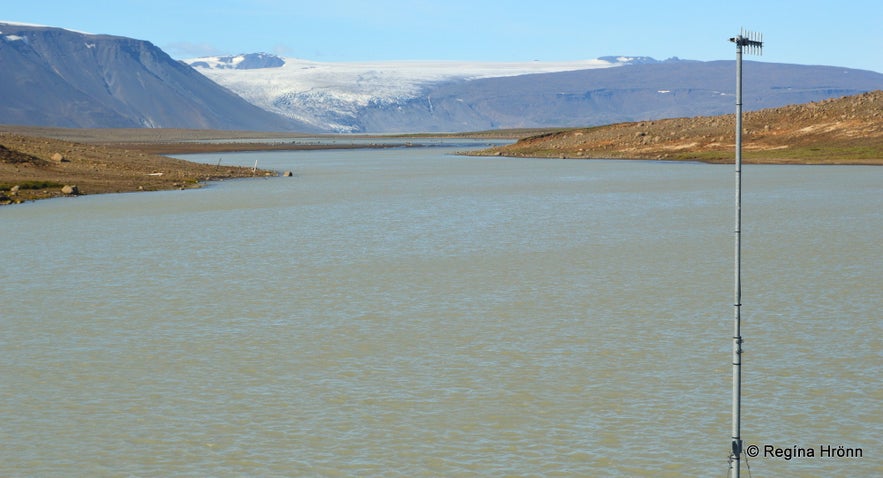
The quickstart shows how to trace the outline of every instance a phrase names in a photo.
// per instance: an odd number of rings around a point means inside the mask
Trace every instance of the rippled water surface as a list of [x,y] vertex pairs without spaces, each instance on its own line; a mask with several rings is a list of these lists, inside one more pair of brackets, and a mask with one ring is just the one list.
[[[195,160],[293,170],[296,177],[219,182],[201,190],[83,197],[2,207],[0,377],[0,476],[726,476],[730,428],[733,261],[733,166],[610,161],[479,159],[450,155],[459,147],[193,156]],[[879,246],[883,223],[883,168],[746,166],[743,220],[744,441],[748,444],[812,447],[828,444],[863,448],[862,458],[752,458],[753,476],[881,476],[883,255]]]

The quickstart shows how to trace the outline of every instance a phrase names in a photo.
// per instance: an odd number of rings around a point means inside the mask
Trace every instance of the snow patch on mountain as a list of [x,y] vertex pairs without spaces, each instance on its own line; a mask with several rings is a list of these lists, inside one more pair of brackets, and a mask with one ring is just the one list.
[[49,26],[46,25],[29,23],[19,22],[0,20],[0,25],[4,25],[24,27],[45,28],[55,28],[60,30],[64,30],[84,35],[93,36],[98,36],[94,34],[87,32],[69,29]]
[[194,67],[213,69],[251,69],[274,68],[283,66],[285,62],[281,57],[266,53],[252,53],[232,56],[212,57],[197,60],[189,64]]
[[311,61],[293,58],[281,58],[283,65],[270,68],[236,68],[249,55],[239,55],[235,57],[207,57],[184,60],[214,81],[228,88],[259,107],[332,131],[349,132],[359,130],[355,123],[359,110],[371,106],[397,105],[418,97],[430,86],[444,82],[601,68],[620,66],[627,62],[596,59],[565,62],[493,62],[427,61],[388,61],[336,63]]

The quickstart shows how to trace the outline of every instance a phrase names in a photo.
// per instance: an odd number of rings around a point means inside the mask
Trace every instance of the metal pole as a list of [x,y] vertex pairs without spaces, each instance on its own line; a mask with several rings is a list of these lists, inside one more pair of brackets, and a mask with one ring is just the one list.
[[740,478],[740,458],[742,453],[743,443],[741,437],[741,364],[742,346],[743,340],[741,334],[741,235],[742,159],[741,155],[742,143],[742,66],[743,46],[748,47],[749,51],[760,52],[763,44],[759,35],[753,35],[743,31],[740,35],[729,40],[736,44],[736,117],[735,166],[735,236],[734,265],[735,272],[734,283],[734,320],[732,366],[732,423],[730,465],[730,477],[735,478]]
[[741,156],[742,138],[742,45],[741,36],[737,38],[736,76],[736,124],[735,157],[735,242],[734,258],[735,262],[734,293],[734,320],[732,370],[732,435],[730,462],[731,478],[740,478],[740,459],[742,448],[742,443],[740,434],[741,420],[741,346],[742,342],[741,333],[741,213],[742,180],[741,175],[742,160]]

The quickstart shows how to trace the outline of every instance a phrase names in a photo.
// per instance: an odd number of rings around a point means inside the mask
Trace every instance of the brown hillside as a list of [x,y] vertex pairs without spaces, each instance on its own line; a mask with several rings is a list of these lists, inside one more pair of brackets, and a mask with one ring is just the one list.
[[[883,90],[853,96],[751,112],[743,114],[743,161],[757,163],[830,164],[883,164]],[[680,118],[619,124],[590,128],[568,130],[525,138],[514,144],[485,150],[474,154],[522,157],[653,159],[668,160],[697,160],[711,162],[733,162],[735,145],[735,114],[711,117]]]
[[[201,164],[145,153],[139,151],[93,144],[76,143],[43,137],[39,138],[4,132],[0,132],[0,204],[7,204],[66,195],[62,191],[63,186],[76,186],[76,194],[92,194],[192,188],[199,187],[199,181],[254,176],[253,169]],[[266,174],[261,170],[256,174]]]

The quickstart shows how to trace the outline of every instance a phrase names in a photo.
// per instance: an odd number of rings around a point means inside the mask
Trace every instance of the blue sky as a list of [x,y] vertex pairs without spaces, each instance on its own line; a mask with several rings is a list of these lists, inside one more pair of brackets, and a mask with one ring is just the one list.
[[48,0],[6,2],[0,12],[0,20],[42,24],[95,33],[106,33],[151,41],[175,58],[254,52],[265,52],[318,61],[357,61],[380,60],[558,61],[591,59],[608,55],[650,56],[658,59],[673,58],[706,60],[733,59],[736,48],[726,40],[744,27],[764,34],[765,48],[760,61],[841,66],[883,72],[883,1],[675,1],[509,0],[118,0],[111,2]]

